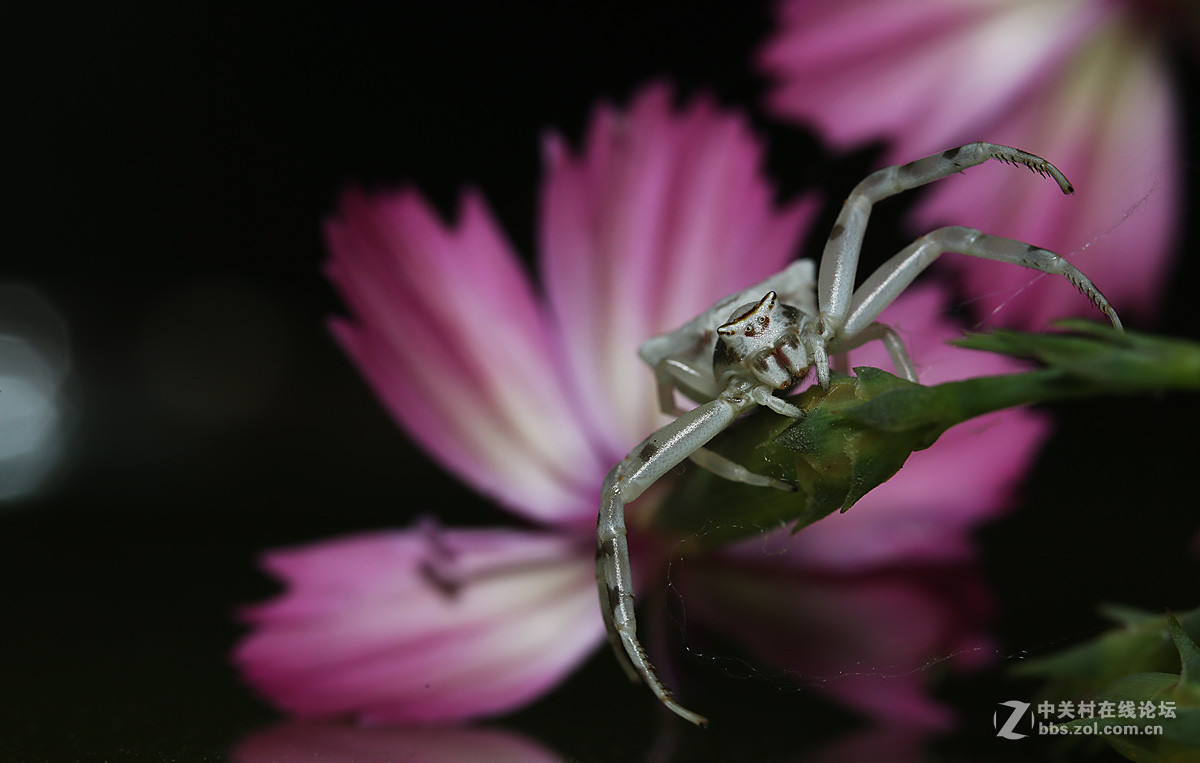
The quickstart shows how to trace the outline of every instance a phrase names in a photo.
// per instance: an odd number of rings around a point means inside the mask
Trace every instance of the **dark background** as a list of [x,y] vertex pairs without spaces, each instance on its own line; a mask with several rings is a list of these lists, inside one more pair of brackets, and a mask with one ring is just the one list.
[[[597,98],[621,102],[649,79],[666,75],[684,94],[705,90],[747,111],[770,140],[771,175],[788,194],[819,183],[835,199],[860,177],[872,154],[832,158],[808,134],[770,122],[756,108],[764,88],[748,60],[771,26],[763,4],[685,3],[484,4],[447,2],[414,13],[341,6],[266,12],[233,6],[172,4],[49,11],[13,25],[5,113],[10,198],[0,281],[32,286],[60,311],[70,335],[72,370],[66,391],[70,439],[67,459],[43,492],[0,509],[0,579],[3,590],[1,759],[219,760],[240,737],[278,719],[241,686],[226,657],[239,634],[235,610],[276,590],[255,568],[259,550],[357,530],[396,527],[435,505],[445,523],[498,523],[504,516],[426,460],[388,419],[325,331],[324,321],[341,307],[321,275],[320,222],[345,184],[384,185],[413,181],[447,214],[464,184],[480,187],[520,251],[532,252],[540,132],[553,125],[575,144]],[[1023,491],[1023,507],[982,534],[985,564],[1001,606],[996,632],[1010,655],[1042,654],[1098,632],[1097,602],[1117,601],[1153,609],[1196,607],[1196,563],[1183,541],[1199,530],[1192,445],[1200,411],[1191,397],[1057,405],[1061,427]],[[803,693],[704,663],[693,666],[708,714],[728,720],[699,738],[685,729],[679,749],[701,758],[791,757],[853,721]],[[505,721],[575,760],[642,758],[660,738],[652,699],[628,687],[607,653],[598,653],[556,693]],[[1013,752],[992,737],[994,703],[1033,692],[1005,681],[999,669],[944,688],[966,727],[939,748],[951,757],[1003,759]],[[1197,338],[1196,264],[1184,256],[1164,303],[1160,331]],[[877,216],[879,253],[893,250],[899,204]],[[1189,91],[1188,145],[1196,144],[1195,100]],[[1195,65],[1180,57],[1181,80],[1195,80]],[[1196,230],[1189,219],[1182,252],[1194,250]],[[1188,183],[1195,188],[1195,161],[1188,156]]]

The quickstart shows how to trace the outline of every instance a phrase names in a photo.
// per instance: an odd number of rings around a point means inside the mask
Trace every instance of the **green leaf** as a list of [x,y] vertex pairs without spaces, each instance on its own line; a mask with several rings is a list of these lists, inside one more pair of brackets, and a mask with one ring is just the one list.
[[1168,614],[1167,619],[1173,641],[1179,653],[1181,665],[1180,678],[1180,685],[1189,684],[1195,687],[1196,691],[1200,692],[1200,649],[1183,628],[1175,616]]
[[[1063,738],[1070,742],[1101,736],[1114,750],[1131,760],[1153,762],[1200,761],[1200,688],[1193,678],[1200,670],[1200,653],[1192,634],[1200,634],[1200,608],[1175,616],[1170,614],[1153,616],[1128,608],[1106,607],[1122,625],[1086,643],[1051,656],[1023,664],[1013,671],[1019,675],[1049,678],[1039,697],[1052,702],[1087,700],[1112,703],[1133,702],[1138,708],[1149,701],[1159,708],[1163,702],[1171,707],[1171,713],[1158,712],[1153,718],[1081,718],[1062,724],[1065,730],[1085,732],[1077,736],[1070,733]],[[1138,726],[1141,734],[1125,728],[1109,730],[1116,733],[1104,733],[1104,728],[1114,726]],[[1161,726],[1161,733],[1145,734],[1146,726]]]
[[[1023,677],[1039,677],[1055,681],[1051,690],[1065,696],[1089,693],[1130,673],[1153,672],[1179,673],[1180,665],[1180,651],[1173,639],[1173,634],[1167,615],[1142,613],[1131,609],[1107,605],[1101,611],[1120,622],[1120,626],[1082,644],[1046,657],[1026,661],[1011,668],[1014,674]],[[1188,633],[1200,635],[1200,607],[1172,618],[1186,639]]]
[[1100,394],[1141,393],[1159,389],[1200,389],[1200,344],[1190,341],[1131,331],[1118,331],[1107,325],[1077,319],[1061,321],[1057,325],[1074,333],[1027,333],[1001,330],[985,334],[974,334],[954,343],[959,346],[1011,355],[1034,358],[1080,383],[1093,383]]
[[1064,738],[1073,741],[1101,738],[1120,754],[1131,760],[1143,763],[1200,763],[1200,707],[1179,703],[1171,692],[1179,679],[1178,675],[1158,673],[1144,673],[1124,676],[1090,697],[1097,703],[1110,702],[1115,706],[1124,701],[1140,706],[1144,702],[1175,702],[1170,716],[1159,712],[1152,718],[1133,718],[1077,719],[1060,725],[1067,729],[1085,731],[1081,736],[1069,735]]

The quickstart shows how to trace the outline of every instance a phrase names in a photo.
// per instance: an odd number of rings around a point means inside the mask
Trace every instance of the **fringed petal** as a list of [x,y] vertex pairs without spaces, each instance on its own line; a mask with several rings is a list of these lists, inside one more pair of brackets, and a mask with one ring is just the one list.
[[[1029,148],[1056,163],[1075,184],[1076,194],[1064,198],[1053,184],[1021,172],[977,170],[939,183],[914,213],[919,231],[947,223],[970,225],[991,233],[1026,241],[1062,254],[1092,278],[1125,319],[1153,319],[1168,273],[1181,211],[1182,167],[1177,105],[1160,49],[1145,40],[1145,32],[1116,19],[1096,32],[1069,65],[989,129],[989,140]],[[946,255],[943,265],[958,273],[984,324],[1040,330],[1054,319],[1070,316],[1099,317],[1093,306],[1064,279],[1008,265]]]
[[542,195],[541,251],[548,291],[582,407],[606,447],[619,454],[661,424],[651,375],[635,353],[642,340],[692,319],[713,302],[780,269],[796,251],[801,230],[812,210],[809,204],[775,209],[771,185],[761,175],[763,147],[740,116],[720,110],[706,99],[698,99],[680,111],[672,108],[669,88],[654,84],[639,93],[626,113],[603,107],[596,112],[582,151],[574,156],[561,139],[552,135],[545,140],[547,175]]
[[[789,0],[780,4],[778,31],[759,54],[760,66],[777,81],[767,103],[776,114],[820,129],[822,135],[843,149],[871,140],[888,140],[893,161],[906,161],[952,146],[945,141],[987,124],[1020,98],[1037,78],[1069,56],[1074,45],[1109,11],[1102,4],[1084,0],[1016,4],[1005,0],[921,0],[899,3],[883,0],[849,3],[826,0]],[[987,134],[970,136],[964,140],[993,139]]]
[[[1054,184],[1010,169],[981,167],[931,186],[928,200],[916,208],[914,236],[941,225],[967,225],[1057,251],[1086,272],[1125,317],[1152,319],[1167,274],[1178,228],[1182,167],[1177,106],[1157,29],[1135,4],[1074,0],[1028,3],[993,0],[841,3],[827,0],[789,0],[780,4],[778,33],[763,48],[759,62],[777,80],[768,102],[779,115],[816,127],[837,146],[848,149],[869,140],[883,140],[888,147],[884,162],[900,163],[978,139],[1021,147],[1054,161],[1075,183],[1077,195],[1063,198]],[[1039,329],[1055,318],[1097,314],[1064,278],[1036,274],[1016,266],[947,255],[937,265],[957,273],[984,324]]]
[[351,191],[326,227],[332,256],[326,270],[351,309],[352,319],[334,322],[334,332],[391,413],[419,443],[468,482],[523,515],[547,522],[575,521],[594,512],[592,490],[605,469],[564,388],[562,370],[543,310],[509,246],[480,198],[467,193],[458,225],[446,227],[415,191],[369,196]]
[[255,629],[236,649],[235,659],[249,683],[288,712],[305,718],[351,716],[366,722],[450,722],[510,711],[541,695],[573,670],[602,638],[590,543],[552,534],[497,530],[454,530],[419,528],[410,531],[355,536],[267,554],[264,565],[287,586],[280,598],[249,608],[244,617]]

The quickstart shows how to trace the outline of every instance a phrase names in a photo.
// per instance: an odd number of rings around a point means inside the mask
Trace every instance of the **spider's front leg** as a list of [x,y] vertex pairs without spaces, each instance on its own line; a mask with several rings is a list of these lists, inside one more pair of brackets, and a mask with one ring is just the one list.
[[901,165],[885,167],[870,174],[854,188],[846,200],[827,241],[821,258],[817,291],[821,318],[830,336],[844,326],[855,290],[855,278],[863,240],[873,205],[881,200],[949,176],[992,159],[1014,165],[1022,165],[1039,174],[1052,178],[1066,195],[1075,190],[1063,173],[1046,160],[1022,150],[992,143],[976,142],[952,149]]
[[679,705],[658,678],[636,634],[633,588],[623,508],[685,459],[698,450],[740,416],[770,394],[769,390],[742,379],[735,379],[717,398],[685,413],[647,438],[609,472],[605,480],[597,528],[597,578],[601,607],[610,641],[620,661],[632,680],[641,679],[668,708],[690,722],[702,726],[707,723],[705,718]]
[[[878,169],[857,185],[848,197],[827,242],[822,257],[818,287],[822,334],[830,343],[832,352],[843,352],[872,338],[883,339],[903,376],[915,381],[915,375],[896,333],[873,321],[920,273],[943,253],[951,252],[1004,262],[1063,276],[1091,300],[1119,330],[1122,325],[1114,309],[1088,277],[1056,253],[1024,242],[988,235],[970,227],[946,227],[927,234],[884,263],[856,290],[854,284],[861,245],[874,202],[937,180],[990,159],[1023,166],[1054,180],[1066,195],[1074,190],[1062,172],[1045,160],[1019,149],[987,143],[973,143],[905,164]],[[822,384],[827,384],[828,371],[818,365],[817,371]]]
[[1027,243],[985,234],[976,229],[963,227],[946,227],[930,232],[911,244],[879,267],[853,295],[850,311],[842,327],[845,336],[850,337],[872,325],[872,321],[929,265],[944,253],[951,252],[1017,265],[1065,277],[1107,317],[1115,328],[1122,329],[1122,324],[1114,308],[1087,276],[1056,253]]

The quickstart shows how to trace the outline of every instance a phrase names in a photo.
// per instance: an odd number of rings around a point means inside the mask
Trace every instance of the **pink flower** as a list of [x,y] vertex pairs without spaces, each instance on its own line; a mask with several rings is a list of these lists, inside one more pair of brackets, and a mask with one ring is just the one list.
[[[913,213],[915,233],[946,224],[959,224],[1033,243],[1062,253],[1091,276],[1124,317],[1151,317],[1169,265],[1180,206],[1182,155],[1177,108],[1161,42],[1149,3],[1104,0],[1046,0],[1042,2],[936,0],[843,2],[836,0],[786,0],[779,5],[779,30],[761,52],[760,63],[777,80],[768,105],[777,115],[815,126],[841,149],[877,139],[888,142],[885,162],[904,161],[977,139],[1019,146],[1052,160],[1075,183],[1076,195],[1064,198],[1051,182],[1002,170],[976,171],[937,184]],[[942,266],[956,273],[982,315],[1005,325],[1036,329],[1067,313],[1093,317],[1092,307],[1061,279],[1031,276],[1022,269],[950,255]]]
[[[247,611],[253,630],[234,655],[249,682],[281,707],[301,717],[347,716],[374,722],[454,721],[510,711],[552,689],[604,639],[593,572],[594,525],[603,474],[636,443],[666,420],[656,410],[652,377],[635,356],[639,341],[691,318],[719,297],[778,270],[793,256],[813,206],[806,201],[777,208],[761,171],[762,147],[743,121],[702,99],[675,111],[667,87],[644,89],[625,113],[601,106],[577,155],[556,135],[547,138],[538,250],[544,294],[526,279],[516,256],[478,195],[466,193],[456,224],[444,225],[413,189],[371,196],[349,193],[328,228],[331,276],[354,315],[335,323],[334,331],[394,417],[441,464],[539,529],[445,529],[426,522],[406,530],[360,535],[267,554],[265,565],[288,586],[284,595]],[[923,665],[939,656],[987,657],[982,625],[988,605],[971,568],[970,528],[1000,510],[1046,430],[1037,416],[1019,412],[993,416],[952,432],[850,511],[793,536],[766,536],[672,566],[671,575],[696,621],[740,639],[758,657],[875,716],[925,726],[943,725],[948,715],[925,695]],[[942,293],[928,287],[913,290],[884,315],[904,335],[926,381],[1013,370],[1012,361],[945,345],[958,331],[941,316]],[[629,509],[637,584],[661,591],[666,560],[643,529],[657,499],[650,494]],[[888,365],[880,347],[855,351],[855,363]]]
[[311,760],[323,763],[388,763],[399,760],[428,761],[457,761],[486,760],[492,763],[534,763],[560,761],[561,757],[535,741],[506,730],[446,727],[390,728],[365,728],[327,722],[308,723],[290,722],[257,732],[239,742],[231,754],[231,759],[239,763],[273,763],[291,760]]

